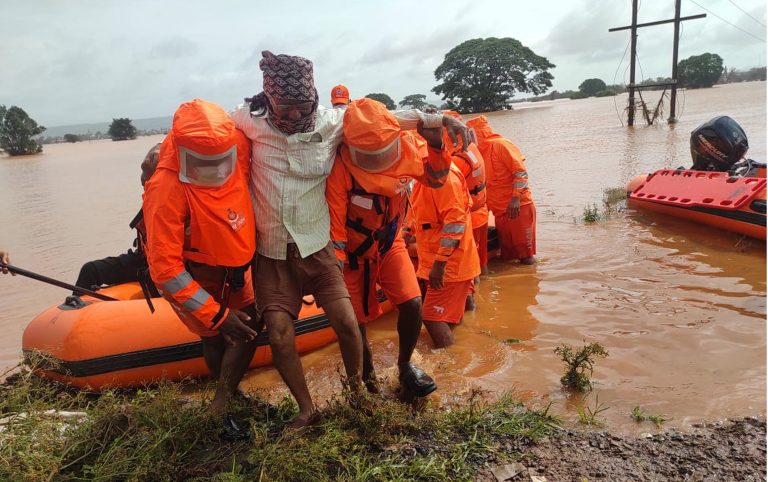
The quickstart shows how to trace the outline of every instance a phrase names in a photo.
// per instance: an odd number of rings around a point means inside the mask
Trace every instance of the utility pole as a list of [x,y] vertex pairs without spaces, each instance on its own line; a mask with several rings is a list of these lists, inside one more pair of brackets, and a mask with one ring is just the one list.
[[675,17],[671,19],[638,24],[637,20],[638,0],[632,0],[632,25],[609,29],[609,32],[613,32],[627,30],[631,31],[630,47],[631,51],[630,58],[630,82],[628,86],[629,96],[628,126],[634,126],[634,98],[635,90],[641,88],[635,84],[636,45],[637,29],[639,28],[671,23],[675,23],[674,32],[673,55],[672,79],[671,83],[654,84],[645,87],[650,87],[671,86],[671,98],[670,102],[671,110],[670,116],[667,122],[672,123],[676,122],[675,116],[677,73],[680,22],[690,20],[701,18],[705,18],[707,14],[702,14],[684,17],[680,17],[681,0],[675,0]]

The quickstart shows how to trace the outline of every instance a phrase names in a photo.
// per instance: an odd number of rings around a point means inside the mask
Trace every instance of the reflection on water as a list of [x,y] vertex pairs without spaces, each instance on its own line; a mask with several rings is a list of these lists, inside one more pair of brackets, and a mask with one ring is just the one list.
[[[666,425],[684,427],[692,421],[765,412],[766,286],[765,243],[644,212],[629,211],[607,221],[586,225],[576,222],[586,204],[601,202],[603,188],[623,186],[634,176],[661,168],[689,165],[688,133],[713,115],[728,114],[742,124],[750,139],[752,159],[766,159],[765,83],[749,83],[686,92],[685,111],[678,125],[621,127],[611,99],[602,98],[534,105],[488,116],[496,129],[516,142],[525,153],[539,219],[537,238],[540,264],[531,268],[493,260],[490,276],[484,277],[477,292],[478,311],[467,315],[456,333],[457,345],[445,350],[432,350],[425,334],[418,347],[418,362],[436,377],[444,403],[463,397],[473,386],[497,394],[515,390],[535,405],[554,401],[553,409],[572,421],[577,418],[571,404],[582,402],[559,389],[563,367],[553,348],[563,343],[576,346],[595,341],[605,345],[611,356],[596,363],[595,389],[584,401],[594,407],[595,395],[611,409],[601,414],[611,427],[629,432],[652,430],[651,425],[636,426],[628,415],[635,406],[671,419]],[[133,236],[126,226],[140,205],[139,162],[157,138],[143,138],[133,141],[47,146],[44,154],[20,159],[0,158],[0,244],[10,248],[17,265],[72,282],[83,261],[126,251]],[[17,360],[22,328],[33,315],[65,296],[62,290],[25,279],[0,277],[0,326],[6,334],[0,346],[0,361],[5,366]],[[340,358],[335,344],[303,357],[311,390],[321,399],[336,391]],[[394,313],[368,326],[379,374],[394,386],[397,345]],[[245,384],[277,396],[284,390],[276,371],[269,369],[249,373]]]

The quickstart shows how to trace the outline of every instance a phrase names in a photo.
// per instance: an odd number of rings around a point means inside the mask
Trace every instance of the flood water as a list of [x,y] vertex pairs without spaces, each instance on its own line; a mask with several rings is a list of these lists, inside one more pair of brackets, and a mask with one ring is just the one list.
[[[766,243],[629,210],[588,226],[580,220],[585,206],[602,203],[602,189],[623,186],[634,176],[662,168],[690,165],[689,131],[715,115],[728,114],[742,125],[750,138],[750,158],[766,160],[766,83],[758,82],[681,92],[682,116],[678,125],[622,127],[616,111],[625,104],[626,96],[515,106],[517,110],[489,115],[493,128],[518,144],[527,157],[529,177],[538,213],[538,265],[529,268],[493,260],[478,290],[478,311],[466,315],[464,324],[456,330],[456,345],[446,350],[431,350],[425,332],[417,349],[419,362],[438,381],[442,403],[459,400],[475,387],[496,396],[513,390],[535,407],[553,402],[553,410],[568,420],[576,420],[579,402],[595,408],[596,400],[610,408],[600,414],[610,429],[631,433],[653,430],[651,425],[636,425],[629,415],[635,405],[671,420],[664,425],[685,428],[694,422],[746,415],[766,415]],[[140,206],[139,164],[148,148],[161,138],[145,137],[130,141],[47,145],[44,154],[18,158],[0,157],[0,245],[11,251],[14,265],[73,283],[82,262],[126,251],[134,238],[127,225]],[[0,367],[13,365],[19,360],[22,330],[32,317],[67,294],[61,289],[20,277],[0,276]],[[595,364],[594,389],[584,401],[561,390],[562,363],[552,349],[563,343],[577,347],[599,341],[611,354]],[[311,388],[319,401],[336,391],[340,358],[335,344],[302,357]],[[391,376],[397,349],[393,314],[368,325],[379,375]],[[273,397],[285,390],[273,368],[249,372],[245,382],[248,388],[269,390]]]

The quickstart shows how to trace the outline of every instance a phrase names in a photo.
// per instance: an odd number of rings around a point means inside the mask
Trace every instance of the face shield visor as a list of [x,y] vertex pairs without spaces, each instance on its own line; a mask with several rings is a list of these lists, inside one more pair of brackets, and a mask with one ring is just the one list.
[[379,173],[385,171],[399,161],[401,154],[401,149],[400,138],[398,135],[395,140],[385,147],[375,151],[369,151],[361,150],[349,145],[352,163],[365,171],[373,173]]
[[231,176],[235,168],[237,156],[237,146],[233,146],[223,153],[211,155],[205,155],[183,147],[179,145],[180,164],[179,179],[183,182],[202,187],[218,187],[223,185]]

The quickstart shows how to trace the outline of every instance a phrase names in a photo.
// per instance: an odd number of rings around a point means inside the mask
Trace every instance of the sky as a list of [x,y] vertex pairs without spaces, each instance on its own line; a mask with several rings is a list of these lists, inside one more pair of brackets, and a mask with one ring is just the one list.
[[[429,100],[440,100],[431,90],[437,83],[433,74],[450,49],[472,38],[513,37],[554,64],[554,90],[576,89],[584,79],[597,77],[609,84],[628,82],[628,31],[609,33],[607,29],[631,23],[631,0],[491,0],[459,1],[451,0],[323,1],[297,0],[270,2],[255,0],[207,2],[192,0],[1,0],[0,5],[0,105],[23,107],[39,124],[51,126],[108,121],[116,117],[145,118],[171,115],[180,103],[198,96],[230,108],[259,91],[262,79],[258,64],[262,50],[307,57],[314,62],[315,80],[322,104],[328,105],[331,87],[342,82],[355,98],[371,93],[385,93],[398,102],[410,94],[425,94]],[[766,0],[682,0],[682,16],[706,13],[702,6],[731,23],[735,27],[709,13],[707,18],[683,23],[679,59],[711,51],[722,56],[726,66],[742,69],[766,65]],[[638,78],[670,76],[673,29],[671,24],[638,30]],[[640,0],[639,23],[673,18],[674,0]]]

